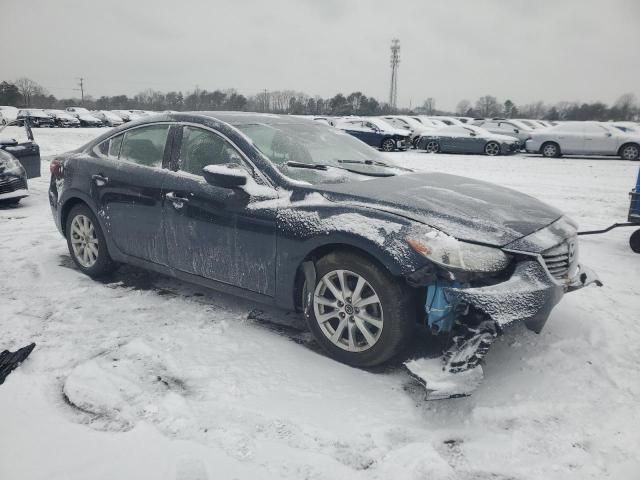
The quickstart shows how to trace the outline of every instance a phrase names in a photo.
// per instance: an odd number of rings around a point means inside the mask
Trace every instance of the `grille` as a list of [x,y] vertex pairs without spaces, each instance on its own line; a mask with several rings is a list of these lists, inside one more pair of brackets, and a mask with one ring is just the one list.
[[571,268],[577,259],[577,242],[575,236],[554,247],[541,253],[546,266],[550,274],[557,279],[566,279]]
[[4,181],[0,180],[0,194],[8,193],[20,189],[27,189],[27,184],[25,180],[19,178],[17,179],[13,179],[8,181]]

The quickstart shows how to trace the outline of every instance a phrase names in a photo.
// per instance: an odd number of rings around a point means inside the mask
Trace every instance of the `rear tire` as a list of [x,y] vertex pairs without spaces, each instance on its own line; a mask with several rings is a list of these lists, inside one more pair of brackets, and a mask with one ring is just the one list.
[[396,146],[396,144],[394,140],[390,138],[388,138],[383,141],[381,145],[381,149],[386,152],[391,152],[395,150]]
[[[366,256],[354,252],[337,251],[328,254],[316,262],[316,282],[311,297],[312,305],[304,309],[310,313],[305,315],[308,326],[317,341],[330,357],[343,363],[358,367],[372,367],[383,363],[400,354],[406,347],[414,329],[416,319],[415,296],[412,290]],[[307,284],[303,289],[303,306],[306,301]]]
[[94,214],[86,204],[79,204],[71,208],[66,220],[65,233],[70,254],[74,262],[81,271],[91,277],[99,277],[112,272],[117,268],[117,264],[112,260],[107,250],[105,237]]
[[636,253],[640,253],[640,229],[637,229],[631,236],[629,240],[630,248],[631,246],[632,251]]
[[541,152],[544,157],[551,158],[557,158],[561,156],[560,148],[558,144],[554,142],[545,142],[541,147]]
[[434,140],[429,140],[431,141],[428,141],[425,147],[425,151],[428,153],[439,153],[440,151],[440,146],[438,142]]
[[640,146],[633,144],[627,144],[622,147],[620,151],[620,155],[622,159],[632,161],[636,161],[640,159]]

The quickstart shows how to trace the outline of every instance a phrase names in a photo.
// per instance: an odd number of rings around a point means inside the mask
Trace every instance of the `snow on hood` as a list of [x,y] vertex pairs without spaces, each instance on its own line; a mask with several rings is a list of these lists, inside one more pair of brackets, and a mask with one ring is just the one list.
[[461,240],[501,247],[547,226],[562,216],[561,212],[532,197],[511,189],[469,178],[440,173],[402,175],[354,183],[315,186],[333,201],[345,201],[395,214],[430,226]]

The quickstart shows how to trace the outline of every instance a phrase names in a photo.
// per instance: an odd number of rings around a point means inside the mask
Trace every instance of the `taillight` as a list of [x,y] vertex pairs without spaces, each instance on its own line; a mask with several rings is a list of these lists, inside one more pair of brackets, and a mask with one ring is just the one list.
[[61,179],[63,175],[63,164],[62,160],[58,159],[53,159],[50,164],[50,169],[51,175],[57,179]]

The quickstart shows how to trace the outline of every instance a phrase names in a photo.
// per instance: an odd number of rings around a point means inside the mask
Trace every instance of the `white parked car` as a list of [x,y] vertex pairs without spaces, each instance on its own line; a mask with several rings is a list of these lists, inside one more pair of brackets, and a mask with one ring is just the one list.
[[506,119],[503,120],[491,119],[485,120],[478,120],[474,122],[475,125],[483,128],[493,133],[510,136],[518,139],[523,145],[531,136],[534,131],[530,126],[518,120]]
[[429,133],[438,128],[432,125],[426,125],[412,117],[401,115],[380,116],[384,121],[397,128],[404,130],[409,130],[411,133],[411,144],[415,147],[417,141],[421,136],[429,134]]
[[0,106],[0,123],[5,126],[6,124],[14,121],[17,119],[18,109],[12,106]]
[[83,107],[67,107],[65,110],[70,113],[74,115],[77,119],[80,115],[87,114],[89,113],[88,109],[87,109]]
[[441,121],[450,126],[454,125],[459,126],[463,126],[466,124],[465,123],[457,119],[457,118],[445,116],[430,116],[426,118],[428,118]]
[[534,131],[531,139],[527,140],[525,147],[529,153],[540,153],[546,157],[558,157],[564,154],[569,155],[601,155],[618,156],[627,160],[638,160],[640,156],[640,134],[636,132],[624,132],[618,129],[599,122],[565,122],[558,125]]
[[113,127],[121,125],[125,122],[120,116],[110,111],[101,110],[103,111],[95,111],[91,112],[91,115],[101,120],[104,125]]

